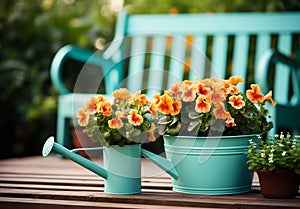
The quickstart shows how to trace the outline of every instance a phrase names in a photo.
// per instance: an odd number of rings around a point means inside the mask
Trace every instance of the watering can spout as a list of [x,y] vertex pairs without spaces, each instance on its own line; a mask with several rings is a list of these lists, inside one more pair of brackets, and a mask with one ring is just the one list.
[[103,168],[95,163],[79,155],[74,153],[66,148],[55,142],[54,141],[54,137],[52,136],[48,138],[43,147],[42,155],[45,157],[47,156],[53,151],[58,154],[60,154],[70,159],[75,162],[91,171],[104,178],[107,179],[107,171]]
[[167,159],[151,152],[146,150],[142,149],[142,156],[143,156],[147,158],[155,164],[162,169],[171,176],[175,179],[178,179],[178,174],[174,167],[174,165]]

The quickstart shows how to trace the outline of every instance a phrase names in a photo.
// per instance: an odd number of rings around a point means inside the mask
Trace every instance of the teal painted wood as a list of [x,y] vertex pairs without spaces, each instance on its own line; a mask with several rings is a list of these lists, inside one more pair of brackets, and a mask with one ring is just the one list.
[[226,60],[227,56],[223,56],[227,54],[227,50],[228,38],[223,35],[217,36],[215,36],[213,40],[213,49],[212,61],[211,59],[213,67],[211,72],[209,77],[224,78],[226,77]]
[[129,73],[126,79],[127,79],[127,86],[129,91],[134,93],[135,92],[142,89],[143,75],[146,50],[147,37],[138,35],[132,39],[131,51],[130,55],[129,72]]
[[207,38],[204,36],[196,36],[194,41],[193,44],[194,46],[191,51],[191,68],[189,76],[189,79],[194,81],[196,77],[197,78],[204,79],[205,75],[206,63],[207,58],[206,56],[206,52]]
[[255,34],[259,31],[267,33],[270,32],[278,32],[278,28],[280,27],[281,31],[287,31],[288,33],[292,31],[298,31],[299,25],[298,18],[299,20],[299,13],[295,12],[284,12],[280,13],[237,13],[229,14],[231,13],[211,14],[189,14],[167,15],[162,14],[142,15],[133,15],[128,18],[126,34],[128,35],[146,33],[183,34],[189,33],[190,34],[233,34],[240,33]]
[[170,63],[168,71],[169,71],[169,76],[167,85],[167,89],[169,88],[175,83],[179,81],[182,81],[184,77],[183,74],[185,72],[183,72],[185,61],[185,54],[186,42],[185,38],[179,35],[172,37],[172,46],[170,56]]
[[[299,121],[300,115],[300,59],[295,59],[278,52],[274,50],[267,50],[263,55],[258,67],[258,72],[260,76],[256,78],[259,85],[261,85],[263,93],[267,93],[268,89],[270,88],[269,84],[264,81],[269,78],[273,79],[274,91],[274,97],[275,101],[279,101],[275,107],[268,105],[268,108],[272,116],[275,128],[270,134],[274,134],[276,130],[280,131],[279,128],[283,128],[288,129],[294,132],[295,134],[300,133],[300,125]],[[275,68],[275,77],[270,77],[270,65],[272,64],[280,65],[284,68]],[[275,93],[275,91],[280,91],[283,95],[287,90],[290,95],[285,101],[280,93]],[[278,70],[281,71],[278,76]],[[286,86],[281,85],[286,83]],[[290,73],[287,76],[286,73]]]
[[[233,70],[232,75],[241,76],[239,77],[246,78],[247,76],[247,64],[248,58],[249,40],[249,36],[243,35],[243,34],[237,37],[234,45],[234,51],[232,65],[233,67],[232,72]],[[244,92],[245,90],[245,84],[241,84],[243,83],[237,85],[239,86],[240,91]]]
[[150,66],[149,68],[150,76],[148,76],[147,93],[147,94],[152,95],[156,93],[160,93],[163,89],[159,87],[163,87],[165,68],[164,69],[166,50],[166,38],[163,36],[156,36],[154,35],[153,39],[152,48],[150,53],[152,54],[150,61]]
[[[148,89],[149,97],[160,90],[167,88],[177,81],[189,78],[194,80],[197,76],[201,79],[212,76],[223,78],[233,75],[238,75],[244,78],[247,83],[239,86],[242,90],[248,88],[248,84],[254,82],[251,74],[254,70],[255,79],[261,77],[258,67],[258,63],[264,52],[272,47],[287,49],[286,54],[293,54],[294,47],[288,47],[292,42],[299,43],[300,31],[300,12],[266,13],[235,13],[213,14],[185,14],[171,15],[167,14],[143,15],[128,15],[124,9],[118,16],[114,39],[110,45],[103,53],[98,64],[104,66],[103,71],[106,76],[106,94],[110,94],[116,87],[127,87],[132,91]],[[53,60],[51,71],[52,82],[63,96],[59,98],[57,132],[58,140],[66,145],[67,134],[66,119],[74,117],[76,110],[72,108],[72,104],[81,102],[74,99],[73,101],[68,97],[69,93],[62,82],[61,72],[64,61],[69,58],[85,62],[93,52],[76,53],[77,49],[73,46],[68,53],[64,52],[64,47],[59,51]],[[194,47],[188,50],[187,43],[188,37],[192,37]],[[199,56],[201,52],[208,53],[210,60]],[[233,50],[228,47],[229,36],[233,41]],[[263,89],[268,80],[268,76],[262,76],[266,79],[261,84]],[[278,96],[280,102],[285,101],[284,96]],[[250,47],[254,47],[254,54],[250,54]],[[64,56],[63,54],[77,54],[75,56]],[[250,61],[254,63],[254,68],[249,66]],[[183,72],[189,64],[191,69]],[[275,42],[276,37],[279,37],[279,43]],[[212,71],[212,66],[216,68],[216,72]],[[279,91],[275,94],[283,95]],[[64,109],[73,109],[68,112]],[[227,54],[231,50],[232,55]],[[287,73],[282,71],[285,77]],[[254,60],[249,60],[250,56]],[[186,61],[190,59],[190,64]]]
[[[282,86],[287,87],[289,86],[289,77],[291,73],[289,67],[282,64],[283,63],[278,63],[276,67],[275,83],[278,84],[274,87],[274,97],[279,104],[284,105],[288,104],[289,102],[289,88],[282,88]],[[278,50],[283,53],[287,55],[290,55],[292,45],[291,40],[291,36],[285,35],[280,35],[279,38]]]
[[[256,56],[254,64],[254,68],[257,69],[259,64],[260,59],[267,50],[271,48],[271,39],[270,35],[272,34],[262,34],[257,37],[256,44],[256,49],[255,56]],[[261,75],[255,72],[254,71],[254,76],[259,76]],[[266,82],[267,80],[263,81]],[[266,84],[261,83],[264,85]]]

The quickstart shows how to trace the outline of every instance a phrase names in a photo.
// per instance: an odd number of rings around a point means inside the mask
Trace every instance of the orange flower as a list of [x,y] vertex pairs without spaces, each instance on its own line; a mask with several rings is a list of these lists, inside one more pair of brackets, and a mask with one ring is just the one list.
[[113,110],[112,111],[112,107],[109,101],[103,101],[105,102],[101,102],[99,105],[99,109],[100,113],[107,117],[111,115]]
[[135,126],[141,125],[143,122],[143,117],[140,115],[139,115],[137,110],[136,109],[132,109],[129,113],[128,117],[127,115],[128,121],[129,123]]
[[208,79],[209,78],[203,80],[203,81],[205,85],[211,87],[215,85],[216,83],[220,83],[220,79],[214,78],[210,78]]
[[270,91],[265,95],[264,100],[264,101],[269,100],[272,104],[274,107],[277,103],[273,100],[272,95],[272,91]]
[[165,94],[161,96],[160,97],[158,103],[156,105],[156,109],[162,113],[168,115],[168,114],[172,114],[174,111],[173,105],[173,101],[172,97],[168,96],[170,95]]
[[188,86],[193,85],[193,82],[189,80],[184,80],[183,83]]
[[196,101],[195,110],[196,112],[201,113],[206,113],[210,111],[211,106],[209,97],[204,95],[199,95]]
[[182,83],[180,82],[179,82],[175,83],[175,84],[171,86],[170,90],[173,95],[174,93],[174,96],[180,98],[181,91],[182,85]]
[[196,91],[197,95],[208,95],[209,93],[209,89],[205,87],[204,83],[201,82],[197,82],[196,88],[197,86]]
[[181,97],[182,95],[182,100],[185,102],[193,102],[195,100],[196,96],[196,90],[194,86],[192,85],[188,86],[187,87],[184,91],[183,90]]
[[140,98],[140,105],[142,106],[149,105],[152,103],[147,99],[145,94],[142,94]]
[[255,84],[251,84],[251,91],[250,89],[246,91],[246,95],[249,100],[253,103],[257,103],[265,101],[264,100],[264,95],[260,93],[259,94],[260,90],[260,89],[259,85]]
[[115,117],[117,118],[114,118],[108,121],[108,124],[109,128],[115,129],[119,129],[123,127],[124,125],[122,121],[119,117]]
[[175,115],[176,115],[180,113],[181,106],[181,102],[174,100],[172,105],[173,109],[173,112],[170,114]]
[[222,82],[225,89],[226,95],[230,95],[228,94],[233,95],[239,93],[239,90],[237,86],[233,84],[228,80],[223,80]]
[[238,76],[232,76],[229,78],[229,82],[233,85],[238,85],[236,84],[240,83],[244,82],[244,79]]
[[141,94],[140,92],[141,91],[137,92],[135,96],[134,96],[132,100],[135,102],[136,101],[138,101],[138,107],[149,105],[152,103],[147,99],[145,94]]
[[151,128],[147,131],[146,132],[148,136],[148,139],[153,142],[154,141],[156,140],[155,133],[154,135],[155,128],[155,124],[153,123],[151,123]]
[[226,119],[226,113],[227,113],[224,108],[224,104],[223,103],[220,103],[216,104],[216,105],[213,111],[214,113],[215,118],[218,119]]
[[155,103],[151,103],[150,107],[146,110],[145,109],[145,113],[150,113],[151,118],[153,118],[153,119],[157,117],[158,114],[155,108]]
[[85,105],[84,107],[85,109],[88,113],[93,114],[97,112],[99,108],[99,103],[96,97],[92,97]]
[[102,95],[100,95],[96,97],[96,99],[98,103],[102,102],[107,101]]
[[160,99],[160,94],[158,93],[153,95],[154,101],[152,102],[156,105],[159,103]]
[[215,85],[215,87],[212,93],[211,94],[211,102],[215,104],[223,102],[226,98],[225,89],[222,85]]
[[232,104],[230,105],[236,109],[240,109],[245,106],[245,102],[243,101],[243,97],[240,95],[233,95],[229,97],[229,102],[227,103]]
[[86,126],[88,125],[89,115],[90,114],[87,114],[83,108],[80,108],[79,110],[78,108],[77,115],[76,115],[78,119],[79,117],[78,121],[78,124],[81,126]]
[[225,126],[228,127],[235,127],[236,125],[236,123],[234,121],[234,117],[233,119],[229,112],[226,112],[226,121]]
[[129,91],[125,88],[121,88],[117,90],[112,93],[112,96],[116,98],[117,99],[129,100],[132,96]]

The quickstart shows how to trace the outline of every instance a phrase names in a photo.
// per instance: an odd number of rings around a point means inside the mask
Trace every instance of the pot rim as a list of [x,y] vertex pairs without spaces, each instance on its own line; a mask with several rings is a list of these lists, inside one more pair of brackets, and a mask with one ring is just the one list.
[[163,135],[165,138],[165,136],[168,137],[175,137],[181,139],[179,138],[190,139],[198,138],[205,139],[214,139],[219,138],[226,139],[239,138],[243,137],[241,138],[254,137],[259,137],[262,135],[260,134],[250,134],[246,135],[242,135],[226,136],[221,136],[223,135],[219,136],[183,136],[179,135],[175,136],[167,135]]

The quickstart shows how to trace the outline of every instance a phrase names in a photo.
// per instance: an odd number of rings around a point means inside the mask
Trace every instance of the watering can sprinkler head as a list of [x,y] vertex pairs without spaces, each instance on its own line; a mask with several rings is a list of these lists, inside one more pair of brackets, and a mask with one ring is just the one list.
[[45,143],[43,147],[42,154],[43,158],[44,157],[48,156],[51,152],[54,145],[54,137],[52,136],[48,138]]
[[46,141],[43,147],[42,154],[45,157],[49,155],[52,151],[58,154],[60,154],[68,158],[82,166],[93,172],[102,177],[106,179],[107,177],[107,171],[103,168],[95,163],[75,153],[59,144],[55,142],[54,143],[54,138],[55,137],[51,136]]

